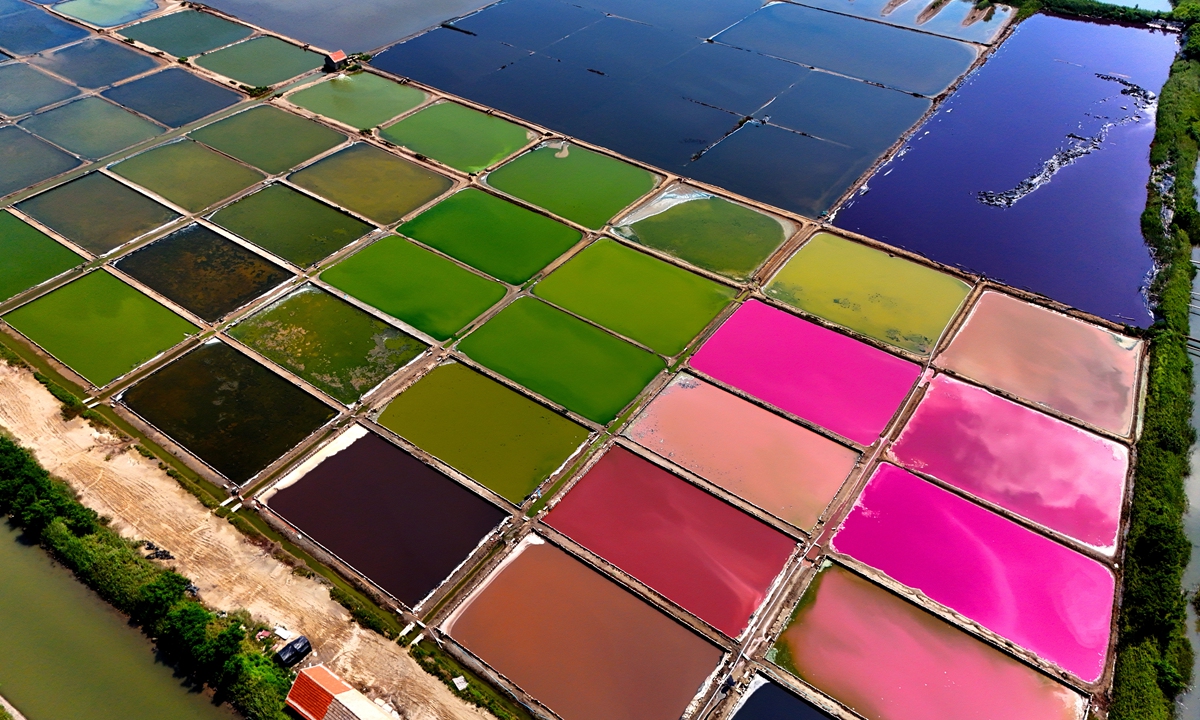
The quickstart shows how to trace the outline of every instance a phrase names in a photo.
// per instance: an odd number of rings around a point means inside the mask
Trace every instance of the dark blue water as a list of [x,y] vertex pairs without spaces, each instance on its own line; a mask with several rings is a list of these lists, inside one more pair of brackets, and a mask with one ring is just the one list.
[[237,103],[242,98],[240,94],[210,82],[179,68],[169,68],[163,71],[111,89],[101,94],[107,98],[152,118],[170,127],[181,127]]
[[[1144,294],[1153,262],[1139,230],[1149,174],[1148,149],[1154,133],[1153,107],[1141,109],[1127,81],[1157,94],[1166,78],[1177,47],[1177,36],[1149,30],[1036,16],[1023,23],[1014,34],[915,135],[908,150],[869,179],[867,193],[856,198],[837,214],[836,224],[947,263],[1024,288],[1113,320],[1145,327],[1151,320]],[[1004,197],[993,197],[1001,206],[984,204],[979,193],[1005,193],[1016,202],[1004,208]],[[1081,155],[1054,173],[1048,161]],[[1020,183],[1041,173],[1045,182],[1033,189]]]
[[15,56],[20,56],[38,52],[87,37],[89,33],[82,28],[55,17],[40,9],[25,5],[26,9],[4,15],[0,27],[0,48]]
[[754,691],[733,716],[731,720],[831,720],[830,716],[769,680]]
[[116,42],[99,38],[94,38],[33,58],[31,62],[86,88],[99,88],[148,71],[161,64],[153,58],[130,49]]

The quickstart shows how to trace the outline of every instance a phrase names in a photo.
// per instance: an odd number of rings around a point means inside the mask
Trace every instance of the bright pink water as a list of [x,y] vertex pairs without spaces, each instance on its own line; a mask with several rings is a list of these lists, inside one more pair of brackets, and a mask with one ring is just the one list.
[[1100,678],[1106,658],[1115,585],[1113,574],[1102,564],[894,466],[884,464],[878,468],[832,542],[834,548],[884,572],[891,577],[1090,682]]
[[778,407],[866,446],[876,441],[920,374],[919,366],[755,300],[745,303],[704,345],[691,359],[692,367]]
[[1110,554],[1115,550],[1129,459],[1127,447],[944,375],[935,376],[914,414],[888,453],[893,459],[910,468],[917,469],[1022,516]]

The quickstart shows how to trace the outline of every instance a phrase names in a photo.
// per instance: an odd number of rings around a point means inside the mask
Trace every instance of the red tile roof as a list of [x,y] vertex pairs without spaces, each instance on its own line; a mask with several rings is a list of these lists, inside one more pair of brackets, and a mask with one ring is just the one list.
[[307,720],[323,720],[335,695],[352,689],[322,665],[301,670],[286,699],[287,704]]

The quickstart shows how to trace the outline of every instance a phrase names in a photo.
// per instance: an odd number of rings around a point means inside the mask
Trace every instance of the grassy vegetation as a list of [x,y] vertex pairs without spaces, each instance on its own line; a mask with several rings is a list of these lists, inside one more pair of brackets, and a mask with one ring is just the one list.
[[[472,672],[465,668],[429,639],[421,643],[410,645],[409,652],[423,669],[442,680],[453,693],[465,701],[487,710],[501,720],[532,720],[532,716],[522,706],[482,681]],[[462,676],[468,683],[466,690],[459,690],[453,683],[453,678]]]
[[0,513],[51,552],[81,580],[155,639],[161,653],[197,683],[213,688],[218,698],[229,703],[251,720],[284,720],[284,700],[293,676],[272,661],[265,646],[254,639],[254,633],[264,628],[253,623],[246,612],[218,615],[187,595],[189,579],[143,558],[138,544],[122,539],[93,511],[80,504],[67,484],[50,476],[27,450],[0,436]]
[[[1144,23],[1156,20],[1168,20],[1173,19],[1172,13],[1153,11],[1119,6],[1092,0],[1006,0],[994,4],[1003,4],[1014,7],[1018,9],[1017,20],[1023,19],[1041,11],[1059,15],[1083,17],[1131,23]],[[983,8],[990,7],[993,3],[988,0],[980,0],[976,6]]]

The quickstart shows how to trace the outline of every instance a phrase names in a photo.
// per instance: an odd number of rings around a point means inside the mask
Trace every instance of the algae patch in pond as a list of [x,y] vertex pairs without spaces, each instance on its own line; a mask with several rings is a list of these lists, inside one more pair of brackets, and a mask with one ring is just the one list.
[[320,55],[270,36],[261,36],[196,58],[195,62],[199,66],[252,87],[262,87],[271,86],[322,66],[323,59]]
[[380,133],[385,139],[464,172],[477,173],[513,154],[529,143],[534,136],[526,129],[509,121],[451,102],[441,102],[426,108],[384,129]]
[[187,10],[155,18],[121,30],[121,35],[164,51],[174,57],[188,57],[230,44],[249,36],[254,30],[211,14],[193,10]]
[[599,229],[615,215],[654,188],[658,179],[650,172],[622,161],[569,144],[560,146],[546,145],[519,157],[488,175],[487,180],[489,185],[589,228]]
[[583,237],[580,232],[557,221],[475,188],[466,188],[439,203],[398,228],[398,232],[421,242],[510,284],[519,286],[576,244]]
[[534,298],[523,297],[511,304],[460,343],[459,349],[477,362],[597,423],[606,424],[615,418],[666,365],[660,358]]
[[451,363],[437,367],[390,403],[378,417],[379,423],[514,503],[519,504],[572,455],[589,436],[589,430],[462,364]]
[[475,274],[436,254],[393,234],[381,239],[323,272],[320,279],[441,341],[453,335],[505,296],[504,286]]
[[163,133],[164,128],[106,100],[94,96],[83,98],[30,117],[20,122],[22,127],[78,155],[95,160],[132,146]]
[[198,224],[191,224],[124,257],[115,264],[117,268],[207,321],[213,322],[277,286],[290,277],[289,273],[253,252]]
[[17,208],[77,245],[96,255],[102,255],[179,217],[175,212],[103,173],[93,172],[30,198],[18,204]]
[[30,65],[22,63],[0,64],[0,114],[10,117],[16,117],[77,95],[80,91],[75,87],[50,76]]
[[81,264],[83,258],[8,212],[0,212],[0,256],[5,259],[0,265],[0,301],[4,301],[26,290]]
[[307,267],[337,251],[371,231],[371,226],[349,215],[282,184],[272,184],[221,209],[212,216],[213,222],[272,253],[301,267]]
[[745,206],[686,187],[673,187],[623,219],[613,230],[622,237],[679,258],[696,266],[738,280],[745,280],[781,245],[794,230],[794,226]]
[[186,138],[137,155],[114,166],[112,171],[192,212],[197,212],[262,180],[261,174]]
[[361,130],[373,128],[417,106],[426,100],[427,95],[419,90],[370,73],[360,72],[348,74],[342,74],[289,95],[286,100],[308,110]]
[[312,121],[267,105],[260,105],[192,132],[191,137],[224,153],[272,174],[282,173],[311,158],[335,147],[346,140],[345,135]]
[[104,270],[97,270],[71,282],[5,315],[4,320],[96,386],[104,386],[198,331],[194,325]]
[[351,404],[424,351],[426,345],[329,293],[311,285],[301,288],[228,329],[231,336],[293,372],[344,403]]
[[244,483],[336,415],[331,408],[278,375],[222,342],[211,340],[135,385],[123,394],[122,403],[236,484]]
[[445,192],[452,184],[450,179],[368,144],[358,143],[337,152],[290,176],[292,182],[355,212],[383,224],[393,223]]

